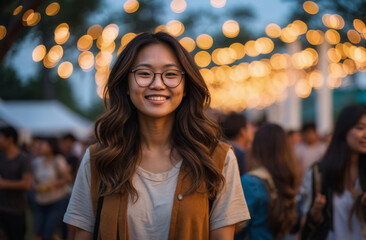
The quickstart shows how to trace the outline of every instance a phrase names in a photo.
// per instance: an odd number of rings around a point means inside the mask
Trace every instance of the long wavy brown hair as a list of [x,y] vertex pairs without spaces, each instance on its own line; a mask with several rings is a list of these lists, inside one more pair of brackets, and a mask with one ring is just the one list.
[[295,200],[301,181],[301,169],[300,169],[289,142],[286,134],[282,127],[276,124],[265,124],[257,130],[252,145],[252,151],[251,155],[253,160],[257,165],[265,167],[270,174],[277,190],[277,197],[270,199],[268,218],[267,220],[269,228],[275,239],[279,239],[287,235],[295,224],[297,220],[296,204]]
[[95,123],[95,134],[99,143],[95,153],[95,161],[97,173],[106,187],[104,195],[118,192],[127,193],[139,197],[132,183],[132,178],[136,170],[141,152],[140,128],[138,122],[137,110],[127,94],[128,84],[128,75],[131,70],[133,63],[141,49],[151,44],[164,44],[172,49],[185,73],[185,96],[175,112],[175,121],[172,132],[172,151],[176,150],[183,159],[183,167],[187,169],[192,181],[192,185],[186,194],[192,193],[198,189],[202,183],[206,182],[206,187],[211,198],[215,195],[224,181],[224,178],[211,159],[210,155],[217,143],[220,132],[217,124],[206,117],[205,111],[211,101],[208,89],[198,69],[189,53],[180,44],[175,38],[164,32],[159,32],[154,34],[146,33],[139,34],[126,46],[117,59],[111,71],[104,93],[105,112]]

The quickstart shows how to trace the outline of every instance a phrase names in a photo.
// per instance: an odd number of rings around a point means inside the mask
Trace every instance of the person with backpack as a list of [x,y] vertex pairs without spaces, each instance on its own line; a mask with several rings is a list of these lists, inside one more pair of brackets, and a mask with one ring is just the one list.
[[348,239],[357,240],[366,239],[366,230],[365,226],[366,214],[366,107],[358,105],[352,105],[344,108],[340,113],[336,122],[332,139],[326,152],[323,158],[308,171],[305,177],[301,192],[304,200],[303,211],[306,216],[305,224],[302,231],[301,239],[305,240],[309,239],[316,240],[320,240],[324,239],[329,240]]
[[296,198],[301,182],[301,169],[290,144],[286,133],[283,128],[276,124],[267,123],[259,128],[255,134],[253,142],[251,155],[252,169],[242,176],[241,180],[247,203],[251,216],[245,227],[235,239],[261,240],[262,239],[289,239],[289,235],[292,228],[297,222],[298,218]]
[[95,132],[98,142],[88,149],[81,163],[67,211],[63,221],[77,228],[74,238],[79,239],[130,239],[154,239],[159,240],[176,239],[195,240],[212,239],[233,239],[235,226],[249,219],[249,214],[241,187],[237,161],[231,147],[219,141],[219,126],[205,116],[205,112],[210,100],[209,91],[200,73],[191,56],[175,38],[164,32],[139,34],[126,46],[117,59],[111,71],[104,93],[106,112],[96,121]]

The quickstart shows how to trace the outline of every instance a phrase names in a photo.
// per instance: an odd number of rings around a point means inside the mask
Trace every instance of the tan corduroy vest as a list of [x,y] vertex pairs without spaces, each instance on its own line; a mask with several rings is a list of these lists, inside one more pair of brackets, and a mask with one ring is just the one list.
[[[182,165],[179,173],[177,185],[175,191],[168,240],[209,240],[209,200],[206,191],[205,183],[194,193],[189,195],[183,195],[189,188],[191,181],[187,174],[187,172]],[[129,240],[127,217],[128,196],[125,194],[112,194],[104,197],[102,208],[100,214],[100,221],[98,233],[98,239],[103,240],[115,240],[113,239],[125,240]],[[96,212],[99,195],[98,193],[100,182],[95,171],[95,159],[93,156],[93,150],[94,146],[90,146],[91,186],[91,191],[94,213]],[[215,164],[222,173],[224,167],[226,156],[230,146],[224,143],[220,142],[215,149],[212,155],[212,158]]]

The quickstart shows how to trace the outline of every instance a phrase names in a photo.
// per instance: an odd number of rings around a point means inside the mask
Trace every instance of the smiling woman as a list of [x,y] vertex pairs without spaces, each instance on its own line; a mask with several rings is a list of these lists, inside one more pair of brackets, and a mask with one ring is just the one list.
[[204,115],[210,101],[208,89],[199,71],[192,58],[176,39],[166,33],[159,32],[155,34],[142,33],[134,38],[120,54],[111,72],[104,92],[106,111],[95,123],[95,133],[99,142],[90,147],[82,161],[69,206],[64,218],[65,222],[77,227],[75,239],[91,239],[94,233],[94,239],[233,239],[236,224],[242,223],[250,218],[241,186],[237,163],[231,147],[219,141],[220,133],[217,124]]

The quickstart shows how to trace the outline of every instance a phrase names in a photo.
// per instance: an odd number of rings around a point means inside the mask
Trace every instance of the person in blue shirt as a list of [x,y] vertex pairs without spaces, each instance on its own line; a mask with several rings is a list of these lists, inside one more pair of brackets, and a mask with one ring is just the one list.
[[244,190],[246,199],[251,216],[251,220],[247,224],[240,235],[251,240],[262,239],[286,239],[297,220],[296,201],[295,199],[301,182],[301,170],[288,140],[285,132],[279,125],[273,124],[266,124],[259,128],[254,137],[252,148],[251,156],[253,163],[253,168],[241,177],[242,186]]

